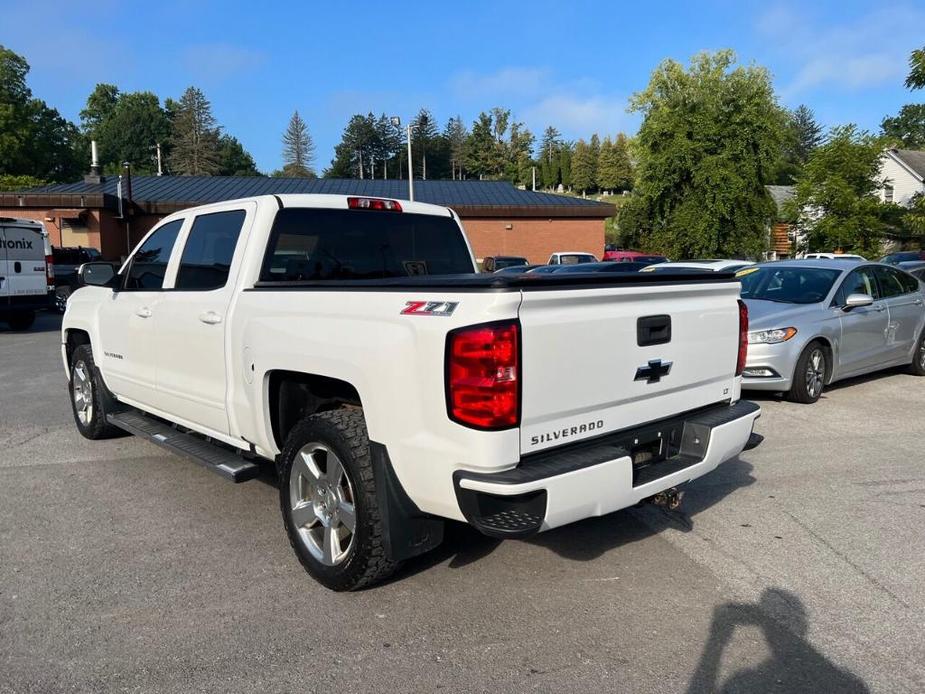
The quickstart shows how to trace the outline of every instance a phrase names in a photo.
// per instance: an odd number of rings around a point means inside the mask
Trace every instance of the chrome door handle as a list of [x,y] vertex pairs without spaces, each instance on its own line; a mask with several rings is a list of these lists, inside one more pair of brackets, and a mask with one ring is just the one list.
[[924,302],[920,299],[915,299],[913,303],[915,304],[913,305],[921,306],[923,303]]
[[886,307],[881,305],[880,306],[876,306],[875,309],[878,312],[882,312],[886,310]]
[[141,307],[136,310],[136,315],[141,318],[148,318],[152,316],[152,311],[147,307]]
[[223,317],[213,311],[209,311],[204,313],[200,314],[199,319],[202,322],[206,324],[213,325],[221,323]]

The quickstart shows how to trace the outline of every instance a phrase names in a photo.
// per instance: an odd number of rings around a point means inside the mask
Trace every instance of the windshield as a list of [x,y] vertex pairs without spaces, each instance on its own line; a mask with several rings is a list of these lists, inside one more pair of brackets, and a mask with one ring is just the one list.
[[742,288],[741,295],[742,299],[753,299],[796,304],[808,304],[823,301],[842,271],[834,269],[827,269],[788,267],[747,267],[738,273]]

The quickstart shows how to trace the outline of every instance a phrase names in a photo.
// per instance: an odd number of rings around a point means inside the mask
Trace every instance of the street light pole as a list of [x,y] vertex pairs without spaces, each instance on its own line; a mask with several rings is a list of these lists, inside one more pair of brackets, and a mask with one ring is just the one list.
[[413,180],[412,151],[412,127],[410,123],[407,126],[407,142],[408,162],[409,184],[409,200],[414,201]]

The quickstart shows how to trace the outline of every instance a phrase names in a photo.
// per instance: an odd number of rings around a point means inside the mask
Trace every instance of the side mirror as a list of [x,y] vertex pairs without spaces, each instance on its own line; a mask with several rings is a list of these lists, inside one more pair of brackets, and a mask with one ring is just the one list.
[[115,268],[111,263],[103,262],[89,262],[81,265],[78,271],[78,282],[79,286],[87,286],[114,287],[114,281],[117,276]]
[[848,296],[843,310],[848,311],[855,308],[869,306],[873,304],[873,297],[867,294],[861,293],[853,293]]

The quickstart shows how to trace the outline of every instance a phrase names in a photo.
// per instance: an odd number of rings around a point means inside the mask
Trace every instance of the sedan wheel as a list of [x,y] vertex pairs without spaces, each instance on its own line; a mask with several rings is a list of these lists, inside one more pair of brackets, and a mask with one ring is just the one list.
[[825,379],[826,367],[825,356],[821,348],[816,347],[810,354],[805,375],[807,393],[811,398],[816,399],[821,395]]

